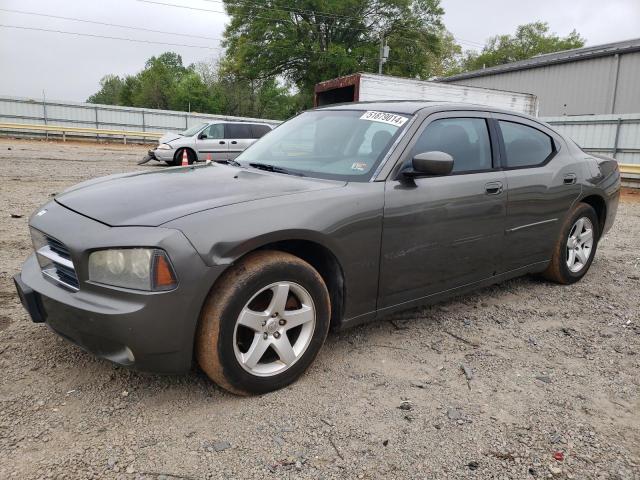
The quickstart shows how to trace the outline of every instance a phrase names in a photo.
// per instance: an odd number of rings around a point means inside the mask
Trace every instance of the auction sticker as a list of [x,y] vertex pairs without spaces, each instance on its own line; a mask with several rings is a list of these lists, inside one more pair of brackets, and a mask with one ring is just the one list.
[[351,168],[352,170],[363,171],[368,167],[368,163],[356,162],[352,164]]
[[384,123],[400,127],[409,119],[403,116],[391,113],[375,111],[366,111],[359,119]]

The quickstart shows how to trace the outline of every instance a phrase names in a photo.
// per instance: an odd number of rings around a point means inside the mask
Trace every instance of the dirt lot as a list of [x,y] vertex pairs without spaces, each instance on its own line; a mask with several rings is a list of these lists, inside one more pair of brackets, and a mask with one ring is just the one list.
[[282,391],[255,398],[237,398],[212,385],[200,371],[172,378],[132,372],[97,359],[56,337],[44,326],[31,323],[17,300],[11,278],[31,250],[27,227],[28,214],[65,187],[91,177],[140,168],[163,168],[154,162],[139,168],[135,164],[145,147],[1,139],[0,144],[0,372],[0,478],[135,478],[182,479],[219,478],[513,478],[640,479],[640,322],[640,195],[627,194],[620,206],[615,227],[601,243],[592,269],[580,284],[562,287],[526,276],[434,307],[399,314],[387,320],[331,336],[313,367],[298,383]]

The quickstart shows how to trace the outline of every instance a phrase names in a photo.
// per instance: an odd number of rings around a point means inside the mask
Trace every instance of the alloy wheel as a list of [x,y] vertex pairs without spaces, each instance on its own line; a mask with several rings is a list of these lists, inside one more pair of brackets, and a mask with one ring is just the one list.
[[304,353],[312,340],[316,322],[316,310],[311,296],[307,290],[297,283],[286,281],[272,283],[258,291],[245,305],[237,319],[234,331],[233,342],[235,356],[241,367],[253,375],[265,377],[280,374],[292,366]]
[[574,224],[571,229],[567,240],[566,251],[567,251],[566,262],[567,266],[572,273],[577,273],[583,269],[588,262],[592,252],[594,231],[592,221],[586,217],[580,217]]

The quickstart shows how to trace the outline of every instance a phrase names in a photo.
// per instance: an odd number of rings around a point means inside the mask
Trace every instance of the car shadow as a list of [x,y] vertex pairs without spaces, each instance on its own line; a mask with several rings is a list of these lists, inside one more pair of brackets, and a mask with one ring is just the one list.
[[[406,350],[401,339],[394,339],[394,334],[426,328],[421,334],[444,338],[447,332],[445,326],[450,330],[464,329],[463,318],[475,308],[488,308],[514,298],[509,298],[535,285],[548,283],[537,276],[526,276],[511,280],[428,306],[412,308],[384,316],[378,320],[345,330],[330,332],[325,345],[304,378],[312,383],[314,374],[323,369],[331,368],[328,358],[348,360],[350,354],[356,349],[389,349]],[[183,374],[163,375],[138,371],[113,364],[107,360],[98,358],[65,341],[56,341],[54,347],[48,337],[53,334],[46,331],[47,335],[37,335],[40,345],[34,346],[49,354],[46,364],[56,365],[55,374],[70,378],[75,377],[80,384],[87,382],[91,384],[96,379],[110,379],[105,387],[117,396],[120,392],[135,390],[138,401],[151,400],[159,391],[178,391],[192,396],[197,391],[207,399],[220,399],[241,398],[226,391],[209,380],[205,373],[194,363],[189,371]],[[486,298],[491,298],[492,305],[483,303]],[[73,370],[82,369],[82,374],[76,375]],[[48,370],[44,367],[39,370],[44,374]]]

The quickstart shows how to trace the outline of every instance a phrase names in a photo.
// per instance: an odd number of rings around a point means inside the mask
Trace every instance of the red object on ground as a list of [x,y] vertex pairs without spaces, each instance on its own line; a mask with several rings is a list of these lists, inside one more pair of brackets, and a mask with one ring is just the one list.
[[564,459],[564,453],[560,451],[556,451],[553,456],[555,460],[559,461],[563,461]]
[[189,165],[187,151],[185,150],[187,149],[183,150],[182,161],[181,165],[183,166],[187,166]]
[[207,155],[207,159],[205,159],[209,162],[213,161],[212,160],[211,153],[208,153]]

